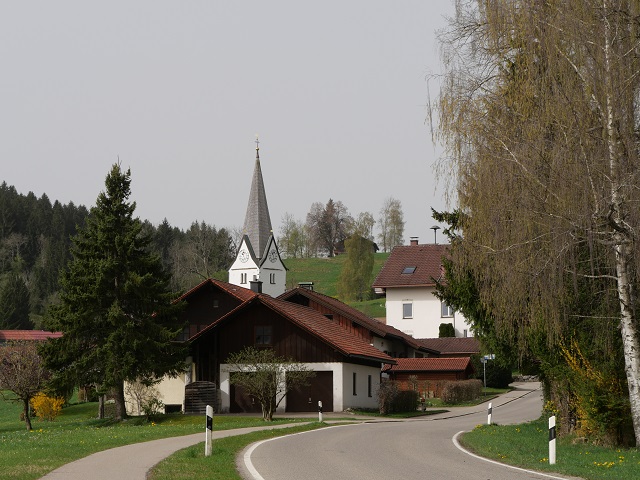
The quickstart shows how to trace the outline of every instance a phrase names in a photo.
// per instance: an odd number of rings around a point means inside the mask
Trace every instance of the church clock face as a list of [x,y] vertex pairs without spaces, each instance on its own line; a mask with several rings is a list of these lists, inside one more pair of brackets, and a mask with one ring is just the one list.
[[242,250],[239,255],[239,258],[242,263],[246,263],[249,259],[249,255],[247,251],[246,250]]
[[269,255],[269,259],[272,263],[276,262],[276,261],[278,257],[277,251],[274,249],[270,251]]

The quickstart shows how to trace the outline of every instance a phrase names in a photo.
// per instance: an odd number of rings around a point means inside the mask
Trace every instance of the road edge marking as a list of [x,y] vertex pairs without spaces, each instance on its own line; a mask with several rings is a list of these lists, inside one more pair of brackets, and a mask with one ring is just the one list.
[[251,460],[251,456],[254,450],[263,444],[290,436],[301,435],[320,431],[324,431],[328,429],[359,425],[366,424],[366,422],[360,422],[356,423],[351,423],[340,425],[326,426],[328,427],[284,435],[275,437],[256,442],[250,445],[245,451],[243,455],[243,461],[248,472],[254,480],[265,480],[253,465]]
[[566,480],[571,477],[560,477],[536,471],[510,465],[500,462],[483,457],[475,454],[465,449],[458,441],[458,436],[466,432],[460,431],[452,437],[452,441],[455,446],[462,452],[474,458],[481,460],[504,467],[516,470],[523,472],[528,473],[539,475],[548,478],[558,480]]

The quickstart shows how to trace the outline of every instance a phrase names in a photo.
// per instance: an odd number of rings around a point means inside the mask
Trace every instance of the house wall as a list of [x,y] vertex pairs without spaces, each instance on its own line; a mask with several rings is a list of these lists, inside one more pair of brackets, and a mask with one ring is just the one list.
[[[186,373],[174,378],[165,376],[159,383],[153,386],[158,392],[157,398],[162,401],[166,405],[181,405],[181,411],[184,411],[184,390],[186,378]],[[137,401],[133,396],[128,393],[130,383],[125,382],[125,402],[127,414],[132,416],[143,415],[143,411],[138,411],[139,406]]]
[[[348,408],[378,408],[377,393],[380,382],[380,369],[369,366],[344,363],[342,370],[342,385],[343,397],[342,408],[338,409],[334,407],[335,411],[342,411]],[[369,376],[371,379],[371,390],[369,393]],[[334,376],[334,388],[338,381]],[[355,375],[355,393],[354,390],[354,373]]]
[[[302,364],[314,372],[331,371],[333,375],[333,412],[341,412],[348,408],[378,408],[377,393],[380,380],[380,368],[348,363],[329,362],[327,363],[308,363]],[[230,375],[234,371],[232,365],[222,364],[220,370],[220,388],[221,410],[224,413],[229,411],[231,402],[231,392]],[[286,410],[286,396],[281,402],[276,411],[283,414]],[[356,373],[356,395],[353,395],[353,373]],[[371,375],[371,396],[368,395],[368,379]],[[286,382],[286,374],[280,378],[280,382]]]
[[422,398],[427,398],[440,397],[443,386],[450,381],[464,380],[468,379],[468,372],[399,372],[391,374],[389,378],[399,383],[399,389],[405,391],[414,389],[414,377],[417,384],[417,389]]
[[200,331],[235,308],[240,305],[241,301],[229,294],[212,285],[207,285],[189,297],[187,306],[180,316],[188,320],[188,333],[182,340],[186,340]]
[[[468,337],[472,335],[468,324],[460,312],[454,312],[453,317],[441,317],[441,301],[434,295],[435,287],[402,287],[400,288],[386,288],[386,304],[387,324],[396,328],[416,338],[437,338],[439,334],[439,324],[444,323],[452,323],[457,337],[464,337],[466,332]],[[403,303],[413,303],[413,315],[411,319],[403,319]]]

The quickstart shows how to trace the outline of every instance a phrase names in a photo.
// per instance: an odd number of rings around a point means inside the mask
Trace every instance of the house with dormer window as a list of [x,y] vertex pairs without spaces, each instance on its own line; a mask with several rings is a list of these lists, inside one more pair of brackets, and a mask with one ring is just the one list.
[[386,297],[386,323],[416,338],[438,338],[440,324],[449,323],[453,325],[456,337],[466,337],[472,335],[469,324],[460,312],[456,312],[448,305],[438,299],[435,295],[437,281],[444,277],[442,258],[447,255],[448,245],[442,244],[419,244],[417,238],[412,238],[410,245],[395,246],[373,284],[375,292]]

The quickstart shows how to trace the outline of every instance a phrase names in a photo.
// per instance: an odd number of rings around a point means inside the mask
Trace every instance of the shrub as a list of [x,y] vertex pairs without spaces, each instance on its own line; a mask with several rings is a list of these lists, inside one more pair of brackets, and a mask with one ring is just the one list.
[[394,402],[399,392],[399,388],[397,382],[390,380],[383,380],[380,384],[377,393],[380,414],[387,414],[393,411]]
[[441,398],[444,403],[453,404],[467,401],[471,401],[479,397],[482,392],[482,381],[475,379],[469,380],[452,381],[445,384],[442,390]]
[[401,391],[396,395],[392,404],[392,412],[412,412],[417,410],[419,401],[419,395],[417,391],[413,390],[407,391]]
[[53,421],[61,412],[62,408],[65,403],[65,399],[61,397],[51,397],[41,392],[40,392],[31,399],[30,403],[36,415],[42,420]]
[[439,338],[455,337],[455,329],[452,323],[441,323],[439,326]]

